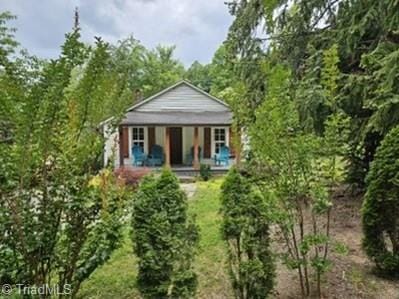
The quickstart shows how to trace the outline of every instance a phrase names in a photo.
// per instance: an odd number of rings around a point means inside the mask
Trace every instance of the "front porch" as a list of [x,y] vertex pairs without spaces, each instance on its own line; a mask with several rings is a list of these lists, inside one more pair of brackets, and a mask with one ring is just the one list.
[[[200,164],[205,164],[210,165],[213,172],[226,172],[230,165],[234,164],[236,157],[232,142],[232,132],[230,126],[159,126],[131,125],[129,126],[120,126],[119,132],[119,166],[146,167],[154,169],[165,166],[169,166],[177,173],[192,173],[198,172]],[[223,147],[229,149],[228,160],[221,163],[216,158]],[[137,150],[137,148],[141,148],[140,161],[133,149]],[[154,148],[158,149],[157,159],[154,160]]]

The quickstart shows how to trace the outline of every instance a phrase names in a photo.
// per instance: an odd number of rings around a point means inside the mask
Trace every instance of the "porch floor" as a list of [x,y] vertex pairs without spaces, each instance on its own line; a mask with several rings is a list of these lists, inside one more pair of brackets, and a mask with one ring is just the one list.
[[[199,169],[195,169],[195,168],[191,166],[181,165],[174,165],[172,166],[171,167],[172,171],[179,177],[193,177],[199,175]],[[151,166],[140,166],[124,165],[123,167],[133,171],[141,171],[145,170],[154,171],[158,171],[162,170],[162,166],[155,167]],[[211,165],[211,171],[212,175],[222,175],[228,172],[229,168],[231,167],[231,165],[225,166],[221,166]]]

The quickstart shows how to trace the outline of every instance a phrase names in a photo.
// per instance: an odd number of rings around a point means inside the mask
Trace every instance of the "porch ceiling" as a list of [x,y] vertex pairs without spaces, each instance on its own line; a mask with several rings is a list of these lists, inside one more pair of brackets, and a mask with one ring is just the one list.
[[230,125],[232,122],[232,112],[191,112],[173,111],[151,112],[142,112],[132,111],[127,113],[121,124],[124,125],[181,125],[193,126],[196,125],[200,126],[211,125],[217,126],[218,125]]

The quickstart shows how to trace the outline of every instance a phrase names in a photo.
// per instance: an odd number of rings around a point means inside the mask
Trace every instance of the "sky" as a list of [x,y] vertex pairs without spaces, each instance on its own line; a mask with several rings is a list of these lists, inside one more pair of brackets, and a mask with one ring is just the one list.
[[30,53],[43,58],[56,58],[60,51],[60,46],[64,40],[64,36],[72,27],[75,6],[79,9],[82,38],[85,42],[94,42],[94,36],[100,36],[105,40],[112,43],[132,35],[148,48],[154,48],[157,44],[168,45],[176,45],[175,56],[188,67],[193,61],[197,60],[202,63],[209,63],[215,51],[226,38],[228,29],[232,21],[224,0],[0,0],[0,11],[8,10],[18,18],[9,24],[17,29],[16,38]]

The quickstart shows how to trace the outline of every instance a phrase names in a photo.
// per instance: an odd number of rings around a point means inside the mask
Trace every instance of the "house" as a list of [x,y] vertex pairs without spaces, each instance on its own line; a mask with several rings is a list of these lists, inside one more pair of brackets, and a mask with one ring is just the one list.
[[235,158],[232,139],[232,112],[227,104],[186,81],[181,81],[148,98],[141,101],[129,108],[120,123],[118,132],[111,134],[107,134],[107,125],[105,125],[106,143],[104,157],[105,164],[110,162],[111,157],[113,157],[115,166],[132,165],[134,161],[133,147],[139,146],[147,157],[151,154],[151,149],[156,145],[162,148],[164,164],[174,167],[186,165],[198,168],[200,163],[215,165],[215,155],[219,154],[221,149],[229,148],[229,164],[233,163]]

